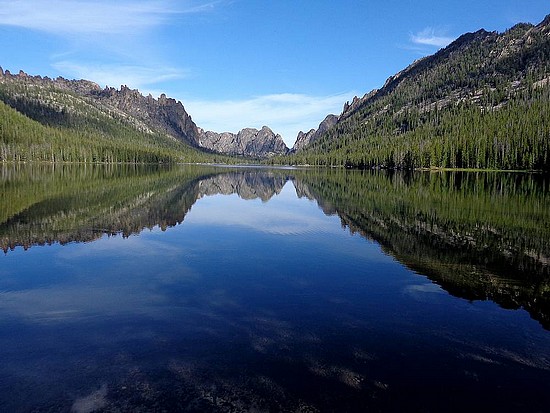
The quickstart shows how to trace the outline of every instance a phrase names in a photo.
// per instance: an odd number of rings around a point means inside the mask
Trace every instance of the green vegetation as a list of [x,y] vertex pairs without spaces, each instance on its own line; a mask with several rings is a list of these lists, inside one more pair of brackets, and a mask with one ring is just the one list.
[[[324,165],[366,168],[379,167],[404,169],[419,168],[464,168],[518,170],[550,170],[550,87],[535,90],[527,97],[510,99],[504,107],[485,111],[472,103],[463,103],[455,107],[419,114],[418,110],[413,110],[380,120],[381,124],[375,121],[367,121],[357,126],[350,120],[330,131],[323,140],[314,143],[311,147],[288,158],[274,160],[299,164]],[[410,130],[394,133],[396,124],[407,125],[418,124]]]
[[506,308],[525,308],[546,327],[550,328],[550,211],[550,183],[545,176],[533,174],[470,172],[416,172],[402,173],[387,171],[350,171],[334,169],[319,169],[311,172],[296,173],[296,185],[300,194],[316,199],[326,213],[338,214],[344,226],[380,243],[387,252],[412,269],[428,277],[454,295],[469,299],[492,299]]
[[274,159],[271,163],[281,163],[368,168],[408,169],[417,168],[470,168],[516,170],[550,170],[550,29],[545,26],[518,25],[501,35],[484,32],[465,35],[445,49],[432,56],[422,59],[388,81],[384,87],[349,113],[344,113],[343,118],[319,140],[291,156]]
[[181,223],[194,203],[204,194],[235,193],[246,199],[260,198],[266,202],[283,187],[287,179],[292,179],[299,196],[316,200],[325,213],[339,216],[343,226],[381,244],[385,251],[415,271],[428,277],[454,295],[468,299],[491,299],[507,308],[524,307],[539,321],[550,329],[550,211],[550,182],[545,175],[520,173],[351,171],[343,169],[320,168],[311,170],[215,168],[203,166],[114,165],[37,165],[5,164],[0,170],[0,246],[5,252],[17,246],[29,247],[40,244],[91,241],[105,234],[122,234],[126,236],[157,226],[164,229]]
[[198,179],[213,174],[212,168],[183,166],[174,168],[151,165],[73,165],[45,164],[31,165],[11,164],[0,167],[0,191],[3,201],[0,205],[0,247],[5,251],[16,246],[27,247],[55,242],[88,241],[98,238],[105,233],[112,234],[121,233],[126,236],[158,225],[163,228],[181,223],[186,213],[196,200]]
[[121,113],[109,112],[86,99],[66,91],[13,81],[0,82],[0,162],[30,162],[139,163],[212,162],[237,163],[238,159],[201,151],[167,135],[148,130],[146,126],[126,117]]
[[[537,26],[520,24],[501,34],[481,31],[464,35],[434,55],[421,59],[388,80],[382,88],[355,103],[344,112],[337,123],[320,138],[294,154],[272,158],[264,162],[270,164],[292,164],[370,169],[459,168],[497,170],[533,170],[550,172],[550,19]],[[23,75],[0,77],[0,161],[17,162],[150,163],[200,162],[217,163],[247,163],[255,160],[220,155],[203,151],[175,138],[147,124],[151,119],[170,124],[164,112],[147,111],[148,106],[140,107],[139,96],[127,95],[115,106],[92,98],[86,82],[57,82]]]

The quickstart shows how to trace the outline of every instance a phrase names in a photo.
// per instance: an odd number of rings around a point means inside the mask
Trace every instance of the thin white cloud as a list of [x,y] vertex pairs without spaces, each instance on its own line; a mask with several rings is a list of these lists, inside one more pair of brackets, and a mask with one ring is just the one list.
[[152,67],[133,65],[100,64],[96,63],[84,64],[70,61],[61,61],[51,65],[56,69],[72,78],[92,80],[102,86],[109,86],[118,88],[121,85],[126,85],[133,89],[138,89],[143,93],[154,93],[149,89],[149,85],[153,85],[158,83],[188,77],[187,71],[167,66],[165,67],[156,66]]
[[444,47],[451,43],[455,39],[452,37],[446,36],[441,31],[431,27],[428,27],[415,34],[410,34],[410,41],[415,44],[429,46],[440,47]]
[[206,101],[181,99],[195,122],[204,129],[219,132],[236,132],[245,127],[260,128],[265,125],[269,126],[274,132],[281,135],[289,147],[293,145],[299,131],[307,131],[313,128],[317,128],[320,122],[330,113],[340,114],[345,102],[351,100],[356,93],[352,92],[347,92],[339,94],[326,96],[314,96],[288,93],[259,96],[241,100]]
[[86,0],[55,0],[51,1],[37,0],[1,0],[0,5],[0,25],[7,25],[20,27],[58,34],[122,34],[133,33],[162,24],[173,14],[200,12],[212,7],[213,3],[196,4],[188,1],[180,2],[165,0],[146,1],[142,0],[98,0],[94,1]]
[[61,49],[51,54],[51,64],[63,77],[81,78],[91,80],[103,86],[107,85],[117,87],[123,84],[133,88],[137,88],[144,92],[153,92],[148,86],[172,80],[184,78],[189,74],[185,69],[177,69],[165,63],[165,59],[158,51],[157,38],[153,32],[178,20],[185,14],[206,12],[215,8],[221,0],[117,0],[55,0],[51,1],[37,0],[0,0],[0,26],[10,26],[43,32],[61,38]]

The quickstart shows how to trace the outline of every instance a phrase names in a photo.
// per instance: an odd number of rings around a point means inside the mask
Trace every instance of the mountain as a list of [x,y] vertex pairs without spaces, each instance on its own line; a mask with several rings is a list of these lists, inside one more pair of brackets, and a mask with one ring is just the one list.
[[479,31],[462,35],[452,43],[435,54],[416,61],[404,70],[389,78],[382,87],[346,104],[336,123],[314,140],[294,148],[298,151],[284,162],[306,164],[396,168],[440,167],[550,170],[550,16],[538,25],[520,23],[503,33]]
[[[3,85],[4,101],[32,118],[36,118],[36,114],[31,110],[25,109],[25,101],[34,101],[32,106],[41,105],[45,116],[53,109],[59,111],[65,109],[71,112],[78,109],[70,107],[71,99],[67,97],[65,102],[61,102],[62,95],[58,100],[51,92],[58,94],[64,92],[88,102],[100,110],[107,112],[112,117],[130,123],[138,129],[148,132],[157,131],[162,132],[191,145],[197,146],[198,136],[198,129],[186,111],[181,103],[162,95],[157,100],[150,95],[145,97],[137,90],[132,90],[123,84],[120,90],[109,87],[102,88],[96,83],[85,80],[68,80],[61,77],[54,79],[38,76],[30,76],[21,70],[16,76],[7,71],[3,72],[0,67],[0,78]],[[35,119],[55,123],[57,116],[51,118]],[[13,88],[26,89],[24,94],[13,92]],[[12,86],[11,99],[8,84]]]
[[146,97],[141,94],[138,90],[132,90],[123,85],[119,91],[113,88],[106,88],[102,90],[93,90],[87,95],[107,105],[112,106],[138,119],[153,129],[162,131],[194,146],[199,146],[199,132],[197,126],[193,121],[191,117],[186,111],[182,103],[171,98],[167,98],[165,94],[161,94],[158,100],[153,98],[150,94]]
[[[167,147],[175,152],[170,155],[157,155],[165,161],[182,160],[192,161],[237,162],[230,159],[217,156],[212,151],[222,154],[259,158],[288,153],[288,149],[280,137],[266,127],[259,130],[247,128],[236,134],[205,132],[196,125],[181,103],[162,94],[157,100],[150,95],[144,96],[137,90],[133,90],[124,85],[118,90],[111,87],[102,88],[94,82],[83,80],[68,80],[61,77],[54,79],[38,76],[31,76],[22,71],[16,74],[0,69],[0,101],[19,112],[5,116],[17,117],[21,114],[26,117],[26,129],[38,131],[33,135],[42,136],[52,136],[64,132],[63,144],[54,144],[59,155],[55,160],[73,161],[110,161],[109,152],[117,152],[116,161],[142,160],[143,156],[135,153],[145,147],[156,146]],[[3,131],[2,141],[13,141],[0,159],[23,160],[54,160],[53,152],[51,147],[46,151],[29,153],[26,146],[52,146],[52,142],[43,137],[37,142],[25,138],[25,143],[13,136],[16,132],[12,130],[8,139],[7,131]],[[77,148],[90,145],[101,147],[95,153]],[[121,146],[133,146],[132,154],[127,153],[121,154]],[[63,145],[74,154],[69,158],[61,154]],[[103,137],[107,142],[93,141],[98,136]],[[84,143],[82,133],[89,135]],[[17,133],[23,130],[20,126]]]
[[312,129],[306,133],[300,131],[294,144],[292,150],[297,151],[305,147],[318,139],[333,126],[337,123],[338,119],[337,115],[330,114],[323,120],[317,129]]
[[382,87],[345,104],[341,115],[328,115],[316,130],[300,133],[290,152],[280,137],[267,127],[260,129],[246,128],[237,133],[205,132],[196,125],[180,102],[162,95],[157,99],[121,85],[120,90],[100,86],[90,81],[30,76],[22,71],[14,75],[0,68],[0,160],[66,162],[246,162],[233,157],[272,158],[266,162],[276,163],[399,169],[426,168],[466,168],[536,170],[550,171],[550,16],[538,25],[520,23],[503,33],[480,31],[465,34],[435,54],[418,60],[402,71],[390,77]]
[[210,150],[231,155],[235,155],[249,157],[258,157],[262,158],[286,154],[289,150],[279,134],[275,134],[269,127],[265,126],[260,130],[249,128],[243,129],[236,134],[228,132],[219,133],[200,130],[199,145]]

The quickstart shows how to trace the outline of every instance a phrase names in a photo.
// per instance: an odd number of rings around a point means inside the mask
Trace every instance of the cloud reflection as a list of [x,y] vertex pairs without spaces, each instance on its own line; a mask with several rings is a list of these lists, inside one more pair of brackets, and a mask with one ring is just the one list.
[[290,195],[294,189],[292,183],[287,182],[280,194],[276,195],[269,201],[269,209],[265,204],[258,200],[242,202],[237,195],[217,195],[204,197],[197,202],[201,208],[194,208],[185,219],[188,225],[238,226],[259,232],[276,235],[295,235],[311,233],[342,234],[343,230],[339,225],[335,225],[335,221],[339,223],[339,219],[335,217],[328,218],[310,203],[295,198],[295,194],[290,200]]

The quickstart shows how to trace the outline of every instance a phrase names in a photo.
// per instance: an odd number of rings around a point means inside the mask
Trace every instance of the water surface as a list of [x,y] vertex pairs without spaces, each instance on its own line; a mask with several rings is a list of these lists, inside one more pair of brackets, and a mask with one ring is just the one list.
[[0,258],[0,410],[14,412],[49,411],[192,411],[197,412],[284,411],[295,412],[338,411],[545,411],[550,402],[550,202],[548,179],[534,175],[474,173],[433,173],[397,174],[351,171],[191,167],[9,167],[1,168],[0,243],[5,252]]

